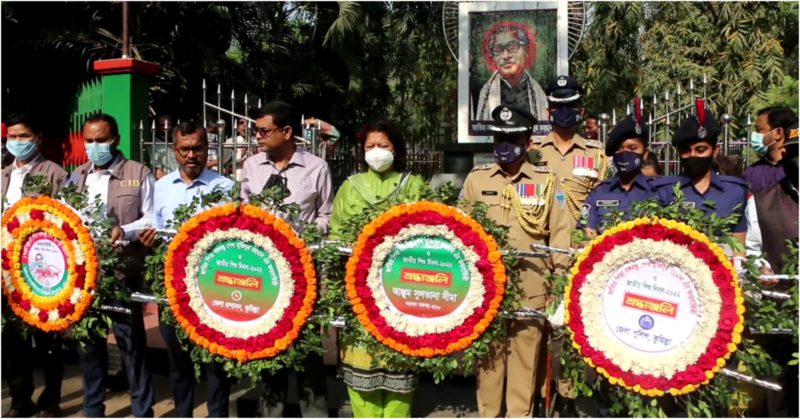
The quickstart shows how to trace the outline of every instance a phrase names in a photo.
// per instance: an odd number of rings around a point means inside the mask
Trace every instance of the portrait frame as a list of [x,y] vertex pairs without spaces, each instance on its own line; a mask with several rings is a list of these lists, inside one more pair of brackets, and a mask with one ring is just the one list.
[[[509,24],[519,28],[536,42],[529,44],[525,70],[538,75],[539,79],[530,74],[541,89],[539,96],[551,79],[559,75],[568,75],[568,35],[567,6],[566,2],[497,2],[459,3],[459,10],[458,140],[459,143],[487,143],[492,141],[483,111],[484,119],[479,119],[478,110],[482,86],[476,80],[494,72],[485,54],[487,29],[496,24],[491,24],[491,19],[496,19],[498,24]],[[544,135],[549,129],[549,124],[540,111],[534,114],[540,122],[534,128],[533,135]],[[537,30],[534,23],[527,24],[527,31],[522,27],[527,22],[541,22],[548,22],[546,44],[537,35]],[[532,50],[535,55],[540,48],[545,58],[544,63],[539,63],[530,55]],[[541,101],[547,98],[536,97],[541,110]],[[481,45],[475,45],[479,41]]]

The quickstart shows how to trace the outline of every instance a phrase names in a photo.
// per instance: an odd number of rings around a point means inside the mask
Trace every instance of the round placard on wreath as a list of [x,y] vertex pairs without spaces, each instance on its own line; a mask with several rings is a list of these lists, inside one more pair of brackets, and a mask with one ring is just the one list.
[[701,233],[680,222],[656,218],[642,218],[614,226],[590,243],[579,256],[571,272],[569,284],[565,291],[566,324],[571,332],[573,344],[585,361],[614,384],[647,396],[680,395],[689,393],[708,383],[725,364],[740,342],[744,321],[744,301],[735,270],[721,248]]
[[428,357],[447,355],[466,349],[489,328],[497,315],[504,298],[507,278],[501,254],[495,241],[477,222],[457,209],[443,204],[424,201],[393,207],[376,218],[362,229],[346,267],[345,289],[357,319],[372,336],[384,345],[407,356]]
[[317,278],[311,256],[304,242],[297,236],[288,223],[257,207],[232,203],[212,208],[198,214],[183,224],[167,250],[165,269],[165,282],[166,294],[172,313],[193,342],[213,354],[244,362],[275,357],[288,348],[299,336],[311,315],[317,296]]
[[41,196],[34,198],[23,198],[10,207],[2,216],[2,290],[13,313],[29,325],[47,332],[58,332],[81,320],[93,301],[98,273],[98,262],[94,242],[89,231],[83,223],[79,215],[70,207],[50,197]]

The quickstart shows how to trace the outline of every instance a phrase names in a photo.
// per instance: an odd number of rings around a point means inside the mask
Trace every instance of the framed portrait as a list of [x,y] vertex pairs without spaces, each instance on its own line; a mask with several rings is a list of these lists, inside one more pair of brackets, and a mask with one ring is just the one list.
[[513,105],[529,111],[538,120],[532,135],[545,135],[550,129],[547,111],[546,85],[558,75],[568,74],[568,58],[567,15],[566,2],[482,2],[459,4],[459,101],[458,122],[459,142],[491,142],[489,127],[492,111],[500,105]]

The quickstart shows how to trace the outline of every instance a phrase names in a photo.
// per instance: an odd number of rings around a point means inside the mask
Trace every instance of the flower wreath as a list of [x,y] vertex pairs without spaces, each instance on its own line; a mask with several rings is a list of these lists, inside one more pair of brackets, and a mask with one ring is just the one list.
[[[581,253],[572,269],[569,283],[565,291],[566,323],[572,335],[573,344],[585,361],[614,384],[647,396],[678,395],[689,393],[708,383],[725,364],[740,342],[743,329],[744,301],[735,270],[721,248],[702,234],[683,223],[654,217],[646,217],[616,225],[597,238]],[[648,275],[648,268],[659,270],[662,274]],[[653,329],[660,322],[662,328]]]
[[[298,238],[288,223],[257,207],[230,203],[209,209],[193,217],[183,224],[167,250],[165,266],[165,281],[166,295],[172,313],[194,343],[217,355],[244,362],[275,357],[290,346],[299,336],[312,312],[317,294],[317,279],[311,256],[304,242]],[[215,259],[213,255],[223,255],[229,249],[239,260]],[[259,263],[238,262],[244,257],[257,258]],[[245,269],[250,275],[233,274],[235,267]],[[230,299],[226,301],[218,294],[222,290],[230,293]],[[214,286],[202,283],[207,276]],[[269,301],[269,307],[264,310],[264,300]],[[225,268],[214,271],[214,266]]]
[[[457,209],[440,203],[423,201],[417,203],[394,206],[373,220],[362,229],[346,267],[345,288],[354,312],[361,325],[382,344],[405,355],[415,357],[429,357],[445,355],[466,349],[488,329],[497,315],[504,298],[507,278],[501,254],[495,241],[477,222]],[[423,262],[408,253],[398,252],[400,248],[415,249],[421,241],[426,242],[425,251],[435,249],[455,255],[451,262],[428,259]],[[387,285],[388,278],[394,278],[394,286]],[[402,288],[410,283],[414,289]],[[417,314],[409,314],[410,306]]]
[[2,216],[2,290],[13,312],[27,324],[47,332],[61,331],[81,320],[93,300],[98,273],[98,263],[95,246],[89,230],[85,227],[79,215],[66,205],[46,195],[33,198],[23,198],[10,207]]

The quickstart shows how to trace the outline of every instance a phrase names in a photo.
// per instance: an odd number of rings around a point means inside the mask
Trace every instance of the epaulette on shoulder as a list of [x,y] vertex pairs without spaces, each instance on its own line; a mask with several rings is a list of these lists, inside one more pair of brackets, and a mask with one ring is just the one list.
[[663,186],[673,185],[679,182],[680,178],[677,176],[660,176],[658,177],[651,177],[648,181],[650,185],[654,188],[665,187]]
[[749,185],[746,180],[739,177],[734,176],[720,175],[719,178],[723,182],[736,184],[749,189]]
[[490,169],[493,164],[494,163],[487,163],[479,165],[473,167],[471,171],[487,170]]
[[586,145],[587,147],[596,148],[604,148],[600,141],[594,140],[586,140]]

